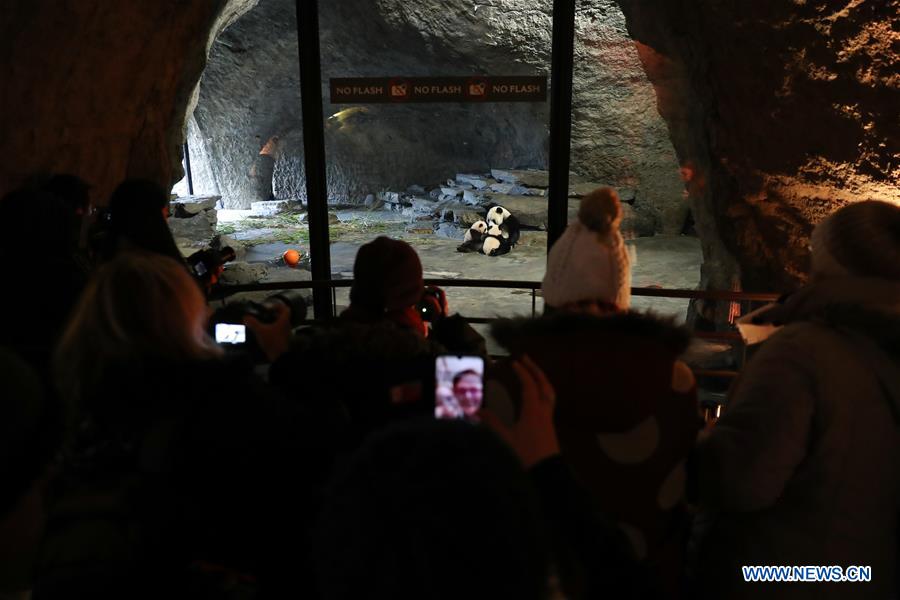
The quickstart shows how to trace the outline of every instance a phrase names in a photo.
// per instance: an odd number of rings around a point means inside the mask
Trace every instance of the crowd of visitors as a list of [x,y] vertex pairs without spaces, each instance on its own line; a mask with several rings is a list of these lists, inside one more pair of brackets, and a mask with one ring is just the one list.
[[[630,264],[619,229],[623,211],[615,191],[605,188],[584,197],[577,218],[550,252],[543,290],[547,312],[537,319],[500,319],[491,330],[510,358],[488,357],[485,342],[459,315],[449,315],[445,295],[424,287],[420,259],[408,244],[382,236],[359,248],[348,308],[338,317],[293,329],[289,306],[279,302],[242,320],[257,351],[245,352],[216,343],[211,333],[208,287],[179,253],[166,224],[169,194],[151,181],[127,181],[96,211],[87,185],[75,176],[43,178],[1,198],[0,208],[15,224],[0,241],[0,255],[14,288],[2,296],[5,318],[0,341],[0,598],[417,598],[896,598],[900,496],[900,207],[875,200],[848,205],[821,223],[813,233],[811,282],[756,316],[774,330],[742,372],[718,421],[704,422],[698,409],[696,380],[682,359],[690,333],[666,319],[630,310]],[[867,583],[746,583],[742,567],[756,565],[871,566]],[[474,357],[443,374],[437,362],[447,355]]]

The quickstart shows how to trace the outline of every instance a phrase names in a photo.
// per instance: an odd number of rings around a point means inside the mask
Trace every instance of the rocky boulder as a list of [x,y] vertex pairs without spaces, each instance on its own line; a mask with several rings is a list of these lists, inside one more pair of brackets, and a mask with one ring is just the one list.
[[549,172],[542,170],[508,170],[492,169],[491,172],[493,178],[504,183],[519,184],[520,186],[536,188],[545,188],[549,187]]
[[486,197],[485,194],[469,190],[465,190],[463,194],[463,203],[475,206],[480,205],[484,202]]
[[529,188],[516,183],[505,183],[502,182],[498,183],[490,184],[490,191],[501,194],[514,195],[530,195],[541,196],[545,195],[545,190],[537,188]]
[[547,225],[548,205],[547,199],[543,197],[525,196],[518,196],[502,194],[494,194],[490,197],[492,203],[501,205],[508,209],[520,222],[524,226],[545,229]]
[[418,215],[428,215],[439,216],[442,207],[442,204],[427,198],[423,198],[417,197],[418,198],[413,198],[411,206],[411,213]]
[[211,247],[218,250],[229,246],[235,253],[235,261],[241,261],[246,257],[247,251],[245,245],[241,242],[227,235],[216,235],[212,240]]
[[268,267],[261,263],[234,262],[226,264],[220,280],[225,285],[242,285],[256,283],[265,278],[269,271]]
[[[265,274],[260,280],[261,283],[285,282],[304,281],[311,281],[311,273],[308,269],[302,268],[292,268],[283,266],[276,268],[268,268]],[[302,259],[300,264],[303,265]]]
[[396,204],[401,202],[400,195],[398,192],[384,191],[378,193],[377,198],[387,204]]
[[170,203],[170,212],[174,217],[181,218],[189,218],[195,215],[208,210],[215,209],[221,197],[217,195],[206,196],[200,195],[178,197]]
[[172,217],[168,219],[168,224],[173,236],[180,247],[206,247],[211,243],[216,234],[217,217],[215,209],[209,209],[187,218]]
[[485,218],[486,211],[468,205],[456,203],[445,203],[441,209],[441,220],[453,222],[467,228],[476,222]]
[[456,174],[456,182],[463,184],[469,184],[475,189],[481,190],[496,182],[494,179],[486,176],[466,174]]
[[443,222],[438,224],[437,228],[434,230],[434,234],[439,237],[440,237],[458,240],[462,240],[465,234],[467,228],[459,226],[453,223]]
[[297,203],[284,200],[277,200],[273,201],[257,201],[251,203],[251,216],[260,217],[270,217],[291,212],[297,206]]

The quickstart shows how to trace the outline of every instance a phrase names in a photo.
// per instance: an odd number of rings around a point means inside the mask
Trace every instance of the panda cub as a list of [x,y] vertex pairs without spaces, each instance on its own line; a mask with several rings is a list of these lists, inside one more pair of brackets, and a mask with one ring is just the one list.
[[499,229],[503,238],[513,247],[517,244],[520,236],[520,224],[518,219],[513,215],[503,206],[498,205],[491,208],[487,214],[487,221],[489,231],[494,225]]
[[482,252],[487,255],[496,256],[508,253],[518,242],[520,235],[520,224],[518,219],[514,216],[503,206],[498,205],[491,208],[487,214],[487,236],[482,247]]
[[481,251],[484,254],[490,256],[498,256],[508,253],[512,247],[507,240],[503,237],[503,233],[498,226],[493,225],[484,236]]
[[477,252],[482,250],[483,242],[484,238],[487,233],[488,227],[487,222],[480,220],[476,222],[466,231],[463,242],[457,249],[458,252]]

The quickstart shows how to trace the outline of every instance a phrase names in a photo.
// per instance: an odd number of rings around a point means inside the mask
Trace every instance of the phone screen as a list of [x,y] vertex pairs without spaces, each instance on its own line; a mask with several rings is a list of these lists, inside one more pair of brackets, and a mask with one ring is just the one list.
[[477,356],[465,356],[443,355],[437,357],[435,363],[435,418],[452,419],[475,418],[483,403],[484,377],[484,360]]
[[215,339],[217,343],[224,344],[242,344],[246,342],[246,330],[245,325],[239,324],[217,323],[215,326]]

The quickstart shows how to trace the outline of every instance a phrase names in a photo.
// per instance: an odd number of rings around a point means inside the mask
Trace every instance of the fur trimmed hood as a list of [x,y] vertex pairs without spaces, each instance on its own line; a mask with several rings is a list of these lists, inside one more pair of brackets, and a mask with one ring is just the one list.
[[900,283],[886,280],[871,278],[836,278],[813,283],[760,312],[753,320],[753,324],[768,324],[779,326],[805,321],[822,323],[833,329],[851,331],[862,335],[873,341],[888,354],[900,359]]
[[676,325],[672,319],[660,317],[650,313],[630,311],[601,317],[590,315],[563,313],[547,315],[537,319],[526,318],[506,319],[498,321],[491,328],[492,334],[498,343],[510,352],[515,353],[525,339],[543,338],[554,339],[587,336],[626,336],[656,341],[676,356],[682,354],[687,348],[690,342],[690,333],[683,327]]
[[900,313],[888,313],[863,306],[848,304],[835,304],[824,307],[818,314],[812,315],[816,320],[820,320],[832,328],[852,331],[863,335],[871,340],[887,353],[896,359],[900,359]]

